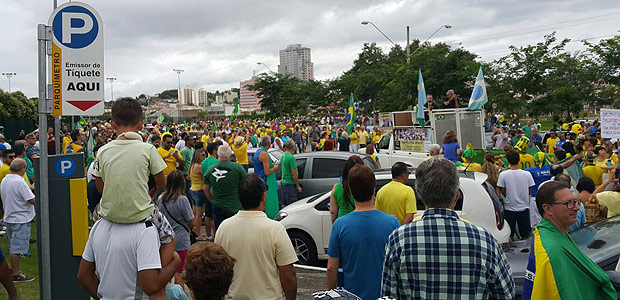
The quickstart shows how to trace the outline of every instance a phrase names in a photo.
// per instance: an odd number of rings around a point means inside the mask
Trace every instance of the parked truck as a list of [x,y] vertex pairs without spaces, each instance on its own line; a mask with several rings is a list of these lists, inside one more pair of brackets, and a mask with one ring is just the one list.
[[[385,131],[379,142],[375,144],[375,153],[382,167],[388,168],[397,162],[404,162],[414,167],[418,165],[429,157],[428,150],[430,145],[436,143],[441,145],[442,139],[445,133],[450,130],[454,131],[462,148],[470,142],[475,149],[485,149],[484,118],[485,114],[484,110],[470,111],[462,109],[435,109],[427,112],[428,118],[424,127],[418,125],[414,111],[393,112],[380,114],[380,128]],[[366,154],[366,148],[361,148],[358,152]]]

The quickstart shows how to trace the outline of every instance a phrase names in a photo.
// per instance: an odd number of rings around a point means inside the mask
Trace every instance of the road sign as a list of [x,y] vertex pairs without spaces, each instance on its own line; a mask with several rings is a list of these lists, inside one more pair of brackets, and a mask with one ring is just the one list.
[[62,158],[57,161],[55,165],[56,172],[61,176],[64,177],[68,177],[72,175],[76,170],[76,163],[70,158]]
[[49,19],[49,23],[52,27],[53,32],[52,45],[52,55],[50,64],[52,80],[53,116],[88,115],[101,115],[104,111],[104,93],[103,24],[99,15],[91,6],[78,2],[67,2],[54,10]]

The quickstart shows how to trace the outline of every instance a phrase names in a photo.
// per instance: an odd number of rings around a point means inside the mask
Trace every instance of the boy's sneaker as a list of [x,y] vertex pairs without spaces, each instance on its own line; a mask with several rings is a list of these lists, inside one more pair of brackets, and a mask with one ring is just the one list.
[[12,281],[16,283],[25,282],[30,282],[35,280],[35,278],[31,278],[26,276],[23,272],[22,272],[17,275],[12,276]]

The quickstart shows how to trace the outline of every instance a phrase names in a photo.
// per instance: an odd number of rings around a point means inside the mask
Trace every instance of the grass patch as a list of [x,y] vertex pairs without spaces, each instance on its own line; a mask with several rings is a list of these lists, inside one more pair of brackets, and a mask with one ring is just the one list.
[[[20,297],[25,300],[36,300],[40,299],[39,290],[38,252],[37,243],[32,243],[29,247],[29,252],[31,253],[31,257],[23,257],[20,261],[20,269],[29,277],[35,278],[34,281],[26,283],[19,283],[15,284]],[[7,236],[2,236],[0,239],[0,246],[8,262],[8,258],[9,242]],[[31,223],[31,238],[36,241],[36,223]],[[8,295],[3,287],[0,287],[0,300],[8,299]]]

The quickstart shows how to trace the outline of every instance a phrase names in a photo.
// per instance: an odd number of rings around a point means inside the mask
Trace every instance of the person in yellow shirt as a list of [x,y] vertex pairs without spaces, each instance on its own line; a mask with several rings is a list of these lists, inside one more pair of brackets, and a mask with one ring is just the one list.
[[231,147],[234,153],[236,159],[236,163],[240,164],[246,171],[247,173],[248,169],[248,164],[249,166],[247,151],[247,144],[242,136],[237,136],[234,140],[234,142]]
[[381,188],[377,193],[375,204],[375,207],[382,212],[395,216],[399,221],[401,225],[411,223],[417,210],[415,194],[412,188],[405,184],[408,182],[410,173],[406,165],[401,162],[397,162],[392,166],[391,171],[393,180]]
[[[0,168],[0,183],[6,176],[6,175],[10,174],[10,165],[12,161],[16,158],[16,155],[12,149],[4,149],[6,150],[2,150],[2,160],[3,164]],[[32,189],[32,185],[30,184],[28,176],[24,173],[23,177],[26,182],[31,189]],[[3,210],[0,210],[0,217],[4,216],[3,215]]]
[[210,137],[208,133],[208,129],[207,131],[205,128],[204,133],[201,138],[201,140],[205,146],[206,145],[209,143],[209,139]]
[[157,150],[166,164],[166,168],[163,171],[166,178],[168,174],[173,171],[177,168],[177,162],[180,166],[184,166],[184,161],[180,154],[178,150],[172,147],[173,143],[173,138],[171,134],[164,134],[162,137],[162,142],[161,146]]
[[556,143],[559,139],[556,134],[556,131],[552,129],[551,129],[549,133],[551,135],[547,138],[546,145],[546,149],[547,153],[552,154],[554,154],[554,148],[556,144]]
[[592,152],[587,152],[585,158],[585,162],[586,166],[582,168],[583,174],[586,177],[590,178],[594,182],[596,189],[602,184],[603,180],[603,176],[604,170],[594,164],[595,156]]
[[520,159],[519,164],[521,169],[523,170],[529,168],[535,167],[537,165],[533,156],[525,152],[528,148],[530,144],[530,141],[528,137],[524,136],[522,136],[517,143],[514,148],[519,152]]
[[475,172],[482,172],[482,166],[478,163],[474,162],[475,153],[474,152],[473,148],[471,148],[467,147],[463,152],[462,156],[465,158],[464,168],[463,169],[468,171]]
[[356,132],[359,140],[359,148],[365,148],[368,143],[369,135],[364,126],[360,126],[362,127],[358,127],[358,131]]
[[350,140],[350,151],[355,153],[358,151],[359,147],[359,141],[357,133],[354,131],[353,130],[349,136]]
[[372,142],[375,144],[377,144],[380,140],[382,136],[382,134],[379,128],[375,126],[372,135]]
[[594,155],[596,155],[596,157],[594,160],[594,164],[599,167],[605,172],[609,170],[611,170],[615,168],[611,159],[607,158],[607,153],[605,149],[605,148],[599,146],[594,149]]

